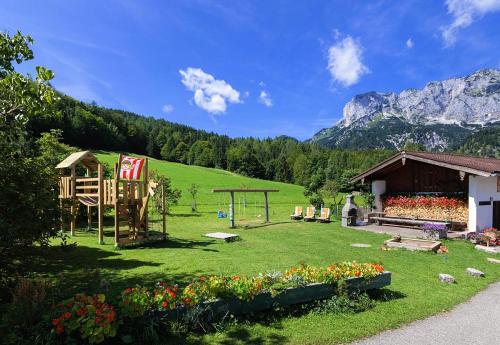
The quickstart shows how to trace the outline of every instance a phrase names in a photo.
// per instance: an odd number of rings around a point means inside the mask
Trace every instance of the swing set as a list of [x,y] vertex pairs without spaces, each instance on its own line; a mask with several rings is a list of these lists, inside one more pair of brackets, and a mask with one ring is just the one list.
[[[212,192],[215,193],[229,193],[229,213],[230,227],[233,228],[235,227],[235,193],[238,193],[238,217],[240,221],[246,220],[246,209],[248,205],[246,195],[246,193],[264,193],[264,207],[265,223],[269,223],[269,216],[268,193],[279,192],[279,190],[275,189],[257,189],[235,188],[225,188],[223,189],[213,189]],[[254,196],[254,209],[255,217],[259,218],[262,216],[257,213],[257,200]],[[218,218],[225,218],[227,215],[219,208],[218,212],[217,214]],[[226,207],[225,198],[224,200],[224,210]]]

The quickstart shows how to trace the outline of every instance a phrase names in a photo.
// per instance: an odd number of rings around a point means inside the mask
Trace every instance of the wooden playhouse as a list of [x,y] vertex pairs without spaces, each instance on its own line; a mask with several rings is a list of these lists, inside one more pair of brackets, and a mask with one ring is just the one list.
[[[121,246],[166,238],[165,199],[163,186],[159,186],[156,182],[148,179],[148,159],[131,157],[120,154],[115,165],[112,178],[106,179],[104,175],[104,167],[90,151],[81,151],[70,155],[56,166],[60,173],[59,184],[59,197],[62,212],[68,214],[71,234],[74,235],[76,226],[76,218],[80,205],[87,208],[88,227],[92,228],[92,209],[97,208],[98,219],[97,223],[99,244],[104,244],[104,226],[103,219],[105,208],[113,208],[114,214],[114,241],[116,246]],[[149,219],[150,199],[154,197],[156,193],[160,193],[157,198],[160,202],[161,225],[161,235],[152,236],[149,232],[150,228]]]

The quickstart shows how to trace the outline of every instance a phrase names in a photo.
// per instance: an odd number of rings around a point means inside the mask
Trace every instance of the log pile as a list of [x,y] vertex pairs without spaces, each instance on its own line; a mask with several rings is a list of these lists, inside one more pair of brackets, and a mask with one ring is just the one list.
[[454,208],[446,208],[435,206],[419,206],[413,207],[397,206],[393,205],[384,207],[384,213],[388,216],[404,217],[424,219],[430,219],[447,221],[462,222],[467,223],[468,219],[468,207],[464,205],[455,206]]

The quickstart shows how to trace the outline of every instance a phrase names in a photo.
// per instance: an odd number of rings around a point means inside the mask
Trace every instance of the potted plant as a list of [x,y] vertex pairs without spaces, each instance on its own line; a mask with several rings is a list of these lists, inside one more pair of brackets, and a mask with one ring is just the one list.
[[439,223],[426,223],[422,225],[421,229],[422,229],[424,233],[426,238],[431,239],[443,239],[447,238],[447,228],[445,224]]

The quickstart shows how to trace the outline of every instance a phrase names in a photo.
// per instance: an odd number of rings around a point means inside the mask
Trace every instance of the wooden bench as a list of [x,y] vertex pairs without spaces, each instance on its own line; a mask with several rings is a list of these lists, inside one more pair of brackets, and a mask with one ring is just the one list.
[[446,221],[432,220],[413,219],[407,218],[392,217],[382,216],[373,216],[369,219],[376,221],[379,225],[383,225],[384,223],[395,224],[405,225],[412,226],[419,226],[430,223],[439,224],[443,224],[450,228],[451,223]]

